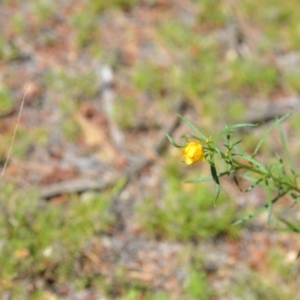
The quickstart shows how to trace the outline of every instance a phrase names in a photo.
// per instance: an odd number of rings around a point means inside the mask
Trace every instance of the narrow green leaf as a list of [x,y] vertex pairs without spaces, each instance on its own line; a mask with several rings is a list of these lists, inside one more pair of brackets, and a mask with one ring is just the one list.
[[229,133],[226,138],[227,138],[227,143],[229,147],[230,145],[230,139],[231,137]]
[[219,184],[219,180],[216,168],[214,164],[213,163],[210,167],[211,172],[213,180],[214,180],[216,184]]
[[227,126],[226,124],[226,128],[214,137],[214,140],[217,142],[222,136],[230,134],[234,132],[233,129],[237,128],[246,127],[254,127],[258,125],[259,124],[234,124],[236,125]]
[[279,176],[280,178],[285,177],[286,173],[285,171],[284,164],[275,162],[276,163],[272,163],[269,167],[269,170],[272,175],[275,176]]
[[208,177],[197,178],[185,181],[185,183],[199,183],[212,180],[213,178],[212,176],[208,176]]
[[214,201],[214,206],[216,206],[216,202],[219,196],[220,192],[220,184],[216,184],[216,193]]
[[180,136],[180,138],[192,138],[197,140],[201,142],[203,142],[203,140],[198,137],[194,135],[189,134],[185,134],[185,135]]
[[288,230],[293,232],[300,233],[300,226],[297,226],[292,223],[288,221],[283,218],[279,218],[281,217],[277,218],[288,227]]
[[175,143],[175,142],[167,132],[166,135],[170,143],[175,147],[179,148],[183,148],[185,146],[181,146]]
[[258,180],[257,178],[254,178],[250,176],[246,175],[246,177],[243,173],[242,178],[250,182],[251,183],[253,184],[251,185],[255,185]]
[[216,185],[216,195],[214,200],[214,204],[216,207],[216,202],[219,196],[220,192],[220,184],[219,179],[216,168],[214,164],[211,164],[210,168],[213,180],[215,181]]
[[[265,186],[265,180],[264,182],[265,177],[259,178],[250,176],[252,175],[251,172],[248,172],[244,174],[243,173],[242,178],[243,178],[253,184],[245,190],[248,192],[252,190],[254,188],[259,185],[261,186]],[[278,186],[276,186],[272,181],[270,182],[269,183],[269,187],[271,190],[278,191]]]
[[218,147],[213,147],[213,148],[218,155],[222,158],[222,154]]
[[241,192],[243,192],[242,188],[241,188],[239,183],[237,179],[236,173],[234,173],[233,178],[236,185]]
[[273,129],[275,127],[281,122],[285,119],[291,115],[291,113],[289,113],[280,118],[275,121],[272,125],[265,133],[262,137],[255,149],[254,154],[253,152],[253,157],[257,154],[260,148],[270,133]]
[[255,181],[255,183],[246,189],[246,192],[249,192],[250,191],[255,187],[260,184],[263,180],[263,178],[258,179],[260,180]]
[[296,173],[294,167],[290,153],[287,146],[283,131],[281,124],[280,122],[278,125],[280,137],[281,142],[285,157],[286,157],[288,164],[292,173],[294,174]]
[[230,128],[226,128],[214,137],[214,141],[217,142],[222,136],[227,135],[233,133]]
[[187,125],[198,134],[200,135],[203,140],[206,140],[206,138],[204,134],[192,123],[184,117],[179,114],[178,113],[179,118]]
[[232,144],[232,148],[236,146],[237,145],[243,141],[241,140],[238,141]]
[[[238,220],[232,224],[235,225],[233,226],[239,225],[257,216],[263,212],[269,207],[269,203],[266,203],[266,204],[254,212],[255,213],[250,214],[243,218]],[[280,198],[287,194],[287,192],[283,193],[281,193],[276,196],[271,202],[272,202],[272,205],[277,202]]]
[[218,147],[213,143],[210,143],[208,147],[209,147],[209,152],[211,159],[211,164],[215,164],[213,163],[214,159],[214,154],[218,154],[220,157],[221,158],[222,158],[222,154]]
[[266,207],[264,206],[262,207],[254,212],[255,213],[250,214],[243,218],[238,220],[232,224],[235,225],[233,226],[239,225],[257,216],[261,213],[266,210]]
[[261,164],[254,158],[245,153],[241,155],[241,157],[247,160],[251,163],[257,167],[266,174],[268,174],[269,173],[267,168]]
[[269,225],[272,212],[272,205],[271,192],[268,181],[266,180],[265,179],[266,193],[268,204],[268,210],[267,225]]
[[258,124],[254,124],[248,123],[250,124],[243,123],[245,124],[236,124],[228,127],[232,129],[236,128],[247,127],[254,127],[258,126]]
[[[199,183],[212,180],[214,178],[211,176],[206,176],[208,177],[204,177],[192,179],[185,181],[183,182],[188,183]],[[227,175],[231,174],[227,172],[229,171],[225,171],[225,172],[220,173],[216,176],[221,177],[225,175]]]
[[292,193],[290,194],[293,199],[298,201],[298,198],[300,198],[300,195],[294,194],[296,193]]

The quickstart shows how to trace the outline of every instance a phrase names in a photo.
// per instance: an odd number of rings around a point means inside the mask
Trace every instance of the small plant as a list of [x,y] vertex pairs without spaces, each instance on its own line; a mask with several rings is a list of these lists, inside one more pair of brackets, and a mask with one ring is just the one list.
[[165,195],[162,200],[150,197],[142,202],[137,208],[137,214],[139,222],[144,230],[150,234],[160,239],[166,239],[184,242],[192,241],[196,242],[201,240],[219,236],[228,236],[235,239],[238,235],[238,227],[229,226],[235,219],[235,214],[236,208],[233,202],[229,205],[227,203],[228,196],[225,192],[220,196],[218,204],[219,204],[218,211],[211,208],[211,198],[214,196],[209,187],[204,187],[198,190],[195,186],[191,186],[188,190],[182,189],[182,186],[179,172],[175,165],[169,165],[166,169],[165,179],[167,178],[165,189]]
[[90,0],[88,3],[88,8],[89,10],[94,12],[99,13],[107,9],[114,8],[127,9],[132,7],[138,3],[138,1],[136,0],[114,0],[110,1],[100,0]]
[[[257,186],[263,186],[266,192],[267,203],[253,213],[235,222],[234,224],[240,224],[258,215],[264,211],[268,212],[267,223],[269,223],[272,214],[273,206],[282,198],[287,195],[291,196],[296,204],[300,196],[300,189],[298,186],[297,180],[300,175],[296,172],[285,140],[280,123],[291,114],[287,114],[274,122],[274,123],[266,132],[258,143],[252,156],[242,150],[239,146],[242,140],[232,141],[232,136],[237,128],[256,126],[256,124],[238,124],[230,126],[226,125],[225,129],[215,136],[206,137],[192,122],[181,116],[179,116],[197,135],[186,134],[181,137],[186,140],[186,145],[178,145],[168,134],[167,137],[174,147],[183,148],[182,153],[187,165],[193,164],[203,160],[203,155],[205,160],[210,166],[211,176],[193,179],[188,181],[190,183],[197,183],[214,180],[216,188],[215,199],[214,204],[220,195],[220,177],[232,175],[236,185],[242,191],[239,181],[240,177],[249,182],[249,187],[244,191],[248,192]],[[276,161],[267,167],[258,161],[257,156],[262,145],[271,131],[276,126],[278,127],[282,146],[286,162],[279,154],[275,153]],[[217,171],[217,157],[227,166],[225,170],[221,172]],[[221,140],[225,140],[224,148],[218,147]]]
[[14,104],[11,91],[4,85],[2,84],[0,84],[0,115],[4,115],[8,113],[13,110]]
[[267,95],[271,94],[275,89],[280,87],[280,72],[276,67],[271,65],[267,65],[262,63],[256,59],[237,59],[232,62],[230,66],[231,72],[231,78],[226,83],[235,93],[250,94],[254,94],[258,92]]
[[117,125],[119,126],[123,129],[129,129],[133,127],[134,127],[138,110],[137,104],[135,99],[131,97],[125,97],[122,99],[118,98],[115,104],[114,102],[113,109],[113,117]]
[[75,282],[85,281],[84,275],[74,267],[74,261],[84,254],[87,243],[100,232],[107,231],[114,222],[114,218],[109,211],[111,192],[99,195],[95,193],[86,199],[75,197],[62,207],[62,205],[40,202],[36,194],[29,194],[25,195],[17,190],[13,185],[1,186],[0,206],[1,210],[0,217],[0,228],[1,245],[0,262],[1,266],[0,279],[0,298],[2,292],[7,292],[12,295],[21,292],[21,297],[12,299],[27,299],[29,294],[38,292],[38,285],[32,290],[28,289],[27,280],[34,280],[39,279],[42,289],[46,284],[47,278],[54,278],[53,287],[70,281]]
[[47,0],[38,0],[40,1],[35,1],[35,2],[32,7],[33,11],[39,20],[40,22],[44,22],[52,18],[53,17],[56,10],[55,4],[51,1]]
[[20,35],[25,33],[26,29],[26,18],[21,14],[23,13],[18,12],[14,14],[11,20],[12,27],[17,34]]
[[197,271],[192,271],[189,279],[186,286],[186,293],[189,297],[189,299],[207,300],[212,299],[212,292],[209,287],[207,280],[206,275],[204,271],[200,271],[196,272]]
[[88,10],[86,10],[75,14],[72,19],[72,23],[73,23],[76,34],[76,45],[80,48],[84,48],[95,40],[97,36],[96,34],[97,30],[97,18],[96,14]]
[[11,41],[7,39],[4,35],[0,34],[0,60],[2,60],[7,63],[8,63],[15,60],[20,57],[20,49]]

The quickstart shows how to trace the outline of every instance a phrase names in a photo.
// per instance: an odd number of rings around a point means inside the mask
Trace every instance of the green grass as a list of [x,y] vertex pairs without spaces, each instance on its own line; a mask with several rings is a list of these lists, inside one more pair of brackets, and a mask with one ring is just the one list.
[[280,87],[280,74],[276,67],[272,65],[267,65],[255,59],[237,59],[231,63],[229,67],[231,71],[231,77],[227,83],[226,81],[226,87],[230,89],[234,93],[248,96],[252,96],[256,94],[259,94],[264,96],[268,96],[274,91]]
[[72,16],[72,23],[74,28],[75,36],[75,42],[78,48],[81,49],[90,45],[94,43],[97,39],[99,36],[97,30],[97,15],[89,10],[85,10],[77,13]]
[[116,100],[113,105],[113,118],[115,122],[120,128],[125,130],[128,129],[132,128],[135,124],[137,113],[139,109],[135,98],[131,97],[124,97],[126,98],[122,98],[116,99]]
[[[274,249],[269,253],[268,258],[268,262],[271,267],[272,265],[272,268],[280,277],[282,281],[284,287],[283,290],[288,290],[287,285],[292,282],[295,289],[298,275],[298,267],[294,260],[292,258],[291,260],[287,262],[286,258],[287,254],[283,251],[279,249]],[[298,224],[298,230],[300,230],[300,226]]]
[[0,221],[0,239],[2,244],[0,255],[1,270],[0,277],[0,291],[14,294],[21,290],[24,296],[30,293],[26,281],[31,280],[40,280],[45,288],[47,279],[54,278],[53,287],[70,282],[85,282],[85,277],[75,270],[76,265],[75,261],[79,259],[83,250],[93,237],[104,231],[108,231],[114,220],[109,211],[110,194],[96,194],[84,200],[77,197],[71,198],[66,204],[55,204],[38,201],[37,195],[24,193],[18,190],[11,185],[1,186],[1,193],[0,204],[1,208]]
[[[37,128],[30,130],[23,128],[19,127],[16,136],[13,146],[12,151],[13,156],[22,159],[26,158],[34,142],[36,146],[46,146],[48,142],[49,133],[47,129],[43,128]],[[9,146],[12,141],[13,129],[0,136],[0,161],[5,161],[8,152]]]
[[[246,0],[241,7],[244,12],[245,16],[255,21],[255,23],[260,29],[265,38],[261,41],[268,44],[268,50],[290,51],[297,50],[300,44],[300,40],[298,32],[298,12],[300,8],[299,0],[291,0],[284,5],[278,0],[251,1]],[[259,10],[255,9],[259,6]]]
[[244,103],[241,99],[237,99],[230,102],[230,103],[228,106],[228,112],[227,110],[228,120],[232,123],[239,121],[241,121],[243,117],[246,113],[247,109],[245,102]]
[[58,9],[53,1],[47,0],[36,0],[30,5],[32,5],[31,10],[32,8],[32,11],[41,23],[45,22],[52,19],[54,17],[55,13],[57,10]]
[[231,291],[234,295],[234,299],[257,300],[255,299],[267,300],[271,299],[278,300],[286,299],[297,300],[297,287],[294,287],[291,289],[283,284],[280,279],[280,273],[277,274],[277,279],[273,278],[274,272],[273,274],[269,272],[268,276],[263,276],[259,273],[251,272],[246,276],[244,275],[238,279]]
[[99,45],[99,40],[101,36],[99,29],[100,24],[99,20],[102,13],[109,9],[122,9],[126,10],[131,8],[139,2],[136,0],[113,0],[109,1],[101,0],[88,0],[86,4],[84,9],[76,13],[72,17],[72,25],[74,26],[75,38],[75,43],[79,49],[83,49],[87,47],[92,47],[97,45],[98,50],[96,51],[101,51]]
[[100,88],[97,86],[96,76],[92,69],[90,71],[73,74],[69,74],[62,68],[57,68],[50,71],[46,74],[45,83],[46,81],[47,88],[55,92],[59,93],[61,98],[66,98],[65,101],[61,101],[63,106],[66,107],[67,105],[65,102],[67,100],[69,104],[74,103],[73,107],[79,107],[75,105],[83,101],[95,97]]
[[99,87],[97,84],[95,73],[91,70],[83,74],[70,75],[63,69],[58,68],[49,72],[45,77],[46,84],[47,88],[58,95],[59,95],[59,108],[64,117],[60,125],[61,130],[65,138],[69,141],[75,142],[80,132],[80,126],[74,117],[80,107],[84,102],[95,98],[99,91]]
[[186,294],[188,298],[188,299],[207,300],[213,299],[212,298],[213,293],[210,287],[206,277],[206,273],[203,271],[191,271],[185,289]]
[[129,289],[128,293],[124,296],[124,300],[134,300],[138,299],[153,300],[168,300],[169,298],[169,294],[162,292],[157,292],[149,293],[141,292],[137,290],[133,289]]
[[[157,8],[163,12],[170,9],[160,1],[114,0],[96,0],[78,1],[79,7],[73,6],[65,16],[59,11],[60,7],[47,0],[39,0],[30,2],[30,10],[38,22],[33,24],[32,33],[25,25],[31,26],[21,8],[21,1],[15,1],[15,13],[7,25],[12,38],[0,33],[0,61],[5,64],[12,63],[8,68],[10,84],[16,89],[12,78],[20,76],[19,69],[14,65],[24,50],[19,48],[19,38],[30,41],[35,48],[41,41],[35,36],[39,29],[46,27],[58,16],[66,19],[66,28],[63,22],[53,29],[70,29],[70,46],[76,57],[95,58],[95,62],[109,64],[115,71],[117,97],[114,106],[114,120],[121,129],[126,130],[135,125],[141,109],[137,104],[139,97],[145,97],[157,105],[163,118],[165,114],[175,114],[175,100],[185,98],[189,99],[193,105],[187,111],[194,113],[196,124],[207,134],[213,134],[218,126],[244,119],[250,102],[253,98],[272,98],[278,91],[299,94],[300,88],[298,71],[281,71],[272,60],[275,55],[299,50],[299,1],[259,0],[240,1],[235,9],[229,2],[218,0],[191,0],[191,6],[186,10],[172,6],[167,18],[153,22],[148,43],[139,42],[142,49],[162,48],[168,57],[167,63],[161,64],[161,57],[142,58],[129,66],[121,65],[117,49],[108,49],[106,45],[101,45],[102,24],[115,26],[111,11],[116,9],[116,15],[123,14],[131,34],[135,34],[138,27],[134,19],[140,12],[134,8],[140,8],[143,13],[149,10],[155,15]],[[122,266],[117,267],[112,278],[79,272],[73,265],[81,260],[86,244],[109,231],[115,220],[110,211],[111,191],[94,195],[86,202],[80,197],[73,197],[65,204],[44,203],[38,200],[37,193],[26,193],[9,184],[0,187],[0,292],[8,291],[12,299],[46,299],[47,279],[54,280],[50,288],[55,288],[70,282],[79,290],[89,286],[109,297],[124,299],[170,300],[170,293],[129,281]],[[237,208],[234,199],[224,191],[215,208],[213,204],[214,188],[211,184],[188,185],[183,183],[184,179],[198,177],[201,167],[190,172],[180,161],[164,158],[166,168],[161,177],[163,185],[160,195],[152,195],[140,200],[134,212],[142,232],[150,238],[180,243],[184,250],[193,245],[222,236],[237,238],[241,229],[230,225],[236,220]],[[88,66],[84,71],[75,64],[50,68],[39,79],[47,92],[48,102],[53,101],[64,117],[60,127],[65,138],[76,143],[80,128],[74,116],[84,101],[99,100],[100,106],[99,85],[92,66]],[[285,258],[277,253],[270,253],[267,271],[260,273],[242,274],[228,293],[234,295],[233,299],[294,299],[296,267],[282,263]],[[200,261],[195,265],[193,261],[186,264],[187,278],[183,288],[182,299],[222,299],[224,295],[215,295],[203,266],[204,253],[199,253]],[[241,21],[246,23],[249,36],[256,36],[253,40],[243,36],[247,43],[254,43],[254,51],[248,56],[237,56],[231,60],[226,60],[227,38],[219,39],[225,31]],[[46,148],[49,134],[46,129],[29,129],[20,127],[13,149],[13,156],[25,159],[32,144]],[[10,89],[3,82],[0,86],[0,115],[7,113],[18,103]],[[11,132],[4,131],[0,137],[0,161],[4,163],[11,139]],[[251,151],[258,137],[248,133],[244,138],[243,148]],[[299,132],[300,124],[296,117],[290,123],[295,138]],[[271,153],[274,145],[270,142],[265,144],[262,149],[264,153]],[[274,285],[274,278],[282,277],[283,287]],[[11,1],[5,0],[0,6],[12,8]],[[56,46],[61,35],[58,30],[58,40],[43,45]],[[30,292],[28,282],[39,283]],[[141,29],[151,23],[151,18],[143,23]],[[122,83],[124,78],[128,88],[123,89]],[[7,121],[1,119],[1,125]]]
[[21,54],[21,49],[20,49],[16,46],[14,42],[8,39],[2,34],[0,34],[0,61],[2,60],[6,62],[7,63],[11,62],[19,58]]
[[156,96],[160,94],[165,89],[167,84],[166,75],[167,71],[153,65],[154,64],[146,63],[141,63],[139,64],[138,64],[133,72],[132,79],[135,87],[142,91],[147,91],[151,93]]
[[[14,144],[12,151],[14,156],[20,159],[24,159],[27,155],[31,145],[32,145],[32,138],[34,138],[34,132],[33,132],[19,128],[19,129],[16,135],[16,141]],[[3,161],[5,156],[5,159],[8,152],[9,146],[12,141],[12,135],[14,134],[10,130],[7,134],[0,136],[0,140],[4,143],[0,146],[0,152],[2,157]]]
[[25,33],[27,24],[26,23],[26,19],[22,13],[20,12],[18,12],[14,14],[11,20],[12,27],[15,32],[19,35],[21,35]]
[[88,9],[91,11],[98,13],[103,12],[104,10],[113,8],[126,9],[132,8],[134,5],[138,4],[138,1],[136,0],[113,0],[109,1],[101,0],[89,0],[88,3]]
[[3,84],[1,82],[0,87],[0,115],[4,115],[9,112],[14,108],[14,103],[11,90]]
[[300,73],[293,71],[289,72],[288,72],[285,77],[285,81],[288,88],[292,93],[299,93],[300,91],[299,80],[300,82]]
[[74,118],[70,115],[69,115],[65,117],[64,121],[60,124],[60,128],[63,135],[65,139],[71,142],[76,142],[81,132],[81,128]]
[[236,237],[238,233],[237,227],[231,226],[235,218],[235,206],[224,191],[218,202],[217,208],[213,206],[214,190],[206,184],[186,188],[178,171],[174,163],[168,167],[165,179],[165,189],[163,198],[160,201],[150,197],[146,199],[138,206],[137,211],[138,218],[141,225],[146,231],[158,238],[174,240],[186,242],[191,241],[198,241],[222,235],[227,235],[231,237]]

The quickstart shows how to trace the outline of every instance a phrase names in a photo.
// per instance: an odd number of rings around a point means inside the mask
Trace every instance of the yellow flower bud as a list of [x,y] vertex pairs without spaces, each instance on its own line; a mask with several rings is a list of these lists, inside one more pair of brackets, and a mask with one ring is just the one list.
[[203,162],[204,160],[204,154],[202,145],[198,142],[194,141],[196,142],[191,142],[187,143],[185,148],[183,149],[181,153],[184,158],[185,164],[188,165],[199,162],[199,161]]

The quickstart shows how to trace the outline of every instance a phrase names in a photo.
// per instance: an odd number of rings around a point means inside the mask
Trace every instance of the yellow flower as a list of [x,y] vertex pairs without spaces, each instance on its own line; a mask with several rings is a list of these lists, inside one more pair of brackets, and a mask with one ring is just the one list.
[[202,145],[198,142],[194,141],[196,142],[191,142],[187,143],[185,148],[183,149],[181,154],[184,156],[184,160],[186,165],[190,165],[194,163],[196,163],[200,161],[203,162],[204,160],[204,154]]

